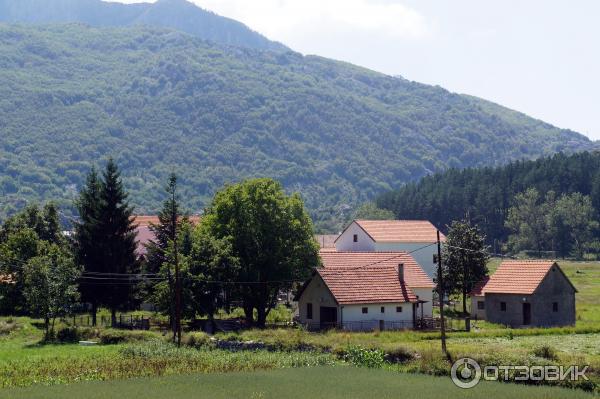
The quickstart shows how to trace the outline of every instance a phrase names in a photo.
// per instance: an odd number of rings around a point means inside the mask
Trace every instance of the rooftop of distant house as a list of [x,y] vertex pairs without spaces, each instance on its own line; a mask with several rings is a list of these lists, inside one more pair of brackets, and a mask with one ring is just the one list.
[[[430,222],[426,220],[354,220],[353,222],[363,229],[367,235],[371,237],[375,242],[390,243],[431,243],[437,241],[437,233],[438,229]],[[445,241],[446,237],[440,232],[440,240]]]

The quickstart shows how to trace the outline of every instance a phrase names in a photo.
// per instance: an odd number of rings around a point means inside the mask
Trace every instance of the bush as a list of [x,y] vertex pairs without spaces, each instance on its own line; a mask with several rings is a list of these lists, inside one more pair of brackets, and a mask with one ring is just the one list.
[[556,350],[552,347],[547,345],[543,345],[543,346],[538,347],[533,350],[533,354],[537,357],[555,361],[559,358]]
[[5,320],[0,321],[0,335],[7,335],[14,331],[20,327],[13,318],[8,318]]
[[414,358],[414,353],[408,349],[404,347],[398,347],[390,350],[387,350],[385,356],[385,360],[391,363],[401,363],[415,359]]
[[383,351],[379,349],[367,349],[360,346],[349,346],[346,350],[345,357],[344,355],[345,360],[357,366],[361,367],[378,368],[382,367],[385,362],[385,355]]
[[158,337],[157,334],[147,331],[134,331],[124,330],[108,329],[101,331],[99,337],[101,343],[106,345],[111,344],[115,344],[129,342],[135,342],[146,341],[154,339]]
[[200,348],[206,346],[208,346],[211,342],[209,335],[203,332],[191,332],[191,333],[184,335],[182,339],[183,344],[192,347],[196,348]]

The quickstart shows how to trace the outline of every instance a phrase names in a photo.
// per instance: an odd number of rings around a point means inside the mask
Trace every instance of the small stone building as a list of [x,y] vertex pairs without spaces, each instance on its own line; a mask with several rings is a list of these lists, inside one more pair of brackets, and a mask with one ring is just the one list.
[[515,327],[544,327],[574,325],[576,319],[575,288],[556,262],[548,260],[513,260],[502,262],[495,273],[487,279],[479,283],[471,293],[471,317],[479,319],[484,319],[490,322]]

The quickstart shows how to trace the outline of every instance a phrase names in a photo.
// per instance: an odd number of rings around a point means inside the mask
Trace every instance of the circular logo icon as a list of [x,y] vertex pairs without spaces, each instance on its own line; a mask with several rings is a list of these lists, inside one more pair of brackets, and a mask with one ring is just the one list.
[[454,384],[459,387],[464,389],[471,388],[477,385],[482,377],[482,373],[480,365],[473,359],[469,358],[462,358],[453,363],[451,370],[451,377]]

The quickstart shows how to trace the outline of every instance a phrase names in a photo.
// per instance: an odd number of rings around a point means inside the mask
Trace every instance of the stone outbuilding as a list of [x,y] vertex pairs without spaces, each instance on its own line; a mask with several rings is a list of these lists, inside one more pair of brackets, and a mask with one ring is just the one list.
[[484,319],[490,322],[506,325],[512,327],[544,327],[574,325],[576,318],[576,306],[575,299],[576,289],[556,262],[551,260],[511,260],[502,262],[494,274],[477,285],[471,293],[471,316],[476,319]]

